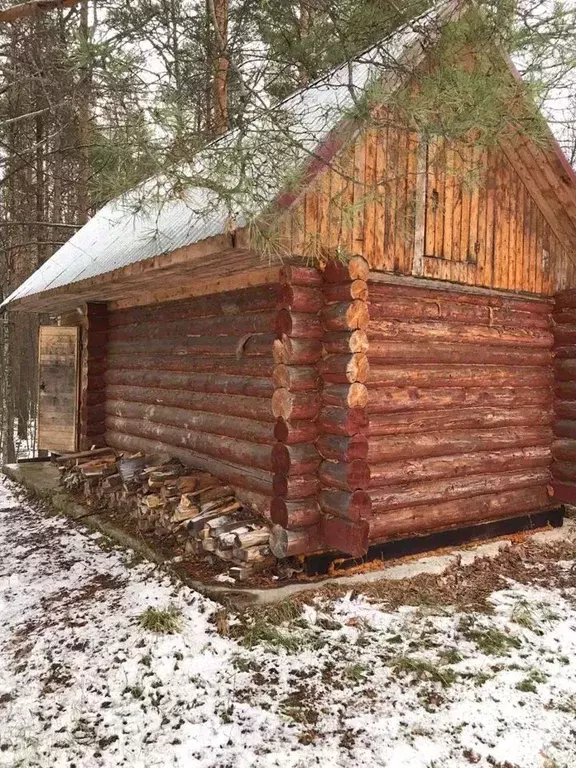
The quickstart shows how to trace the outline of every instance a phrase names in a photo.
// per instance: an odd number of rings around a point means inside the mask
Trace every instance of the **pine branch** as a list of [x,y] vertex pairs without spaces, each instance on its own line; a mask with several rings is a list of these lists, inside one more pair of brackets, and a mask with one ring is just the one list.
[[79,4],[80,0],[33,0],[30,2],[26,2],[1,11],[0,12],[0,23],[11,22],[40,15],[47,11],[60,8],[67,8],[75,6]]

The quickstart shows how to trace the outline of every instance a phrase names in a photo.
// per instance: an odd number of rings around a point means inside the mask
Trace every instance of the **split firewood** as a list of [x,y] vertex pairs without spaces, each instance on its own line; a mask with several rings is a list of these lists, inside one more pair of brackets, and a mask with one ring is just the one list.
[[193,476],[183,476],[177,479],[175,486],[180,494],[185,494],[194,491],[198,488],[198,479]]
[[268,546],[256,546],[245,549],[241,548],[234,548],[233,553],[235,558],[242,561],[251,562],[264,561],[270,554],[270,550]]
[[148,509],[157,509],[163,505],[161,497],[155,494],[150,494],[144,497],[144,503]]
[[171,517],[171,521],[176,524],[182,523],[194,518],[200,514],[200,508],[195,505],[190,505],[184,507],[180,504],[176,509]]
[[245,549],[268,543],[270,536],[270,532],[268,528],[259,528],[251,531],[235,533],[235,545],[236,547]]

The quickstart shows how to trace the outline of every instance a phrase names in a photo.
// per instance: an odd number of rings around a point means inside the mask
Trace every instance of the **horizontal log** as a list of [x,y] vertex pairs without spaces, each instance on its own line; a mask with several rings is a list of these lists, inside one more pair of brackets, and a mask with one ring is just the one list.
[[555,394],[558,400],[563,401],[576,401],[576,380],[574,381],[567,381],[557,382],[555,388]]
[[273,377],[273,383],[276,388],[285,388],[293,392],[301,392],[319,389],[320,379],[319,372],[315,366],[290,366],[283,364],[279,364],[274,368]]
[[192,319],[146,322],[142,322],[110,328],[109,333],[109,342],[140,338],[151,339],[164,339],[197,336],[210,336],[221,335],[239,337],[248,334],[274,334],[277,314],[277,309],[271,311],[255,312],[250,311],[245,314],[232,315],[219,315]]
[[453,500],[435,505],[421,505],[393,510],[374,516],[370,521],[370,542],[375,543],[392,539],[420,535],[452,528],[469,526],[498,519],[510,518],[546,510],[550,508],[550,499],[545,487],[537,487],[477,496],[467,499]]
[[328,355],[319,365],[319,370],[325,382],[332,383],[353,383],[357,382],[364,383],[369,379],[370,369],[368,358],[365,354],[353,354],[351,355]]
[[165,425],[143,420],[113,416],[107,416],[105,423],[107,432],[123,433],[137,437],[160,441],[164,443],[244,466],[272,471],[272,449],[270,445],[253,443],[242,440],[223,437],[219,435],[204,434],[182,427]]
[[221,480],[233,486],[239,499],[241,490],[254,494],[253,498],[264,499],[264,506],[260,505],[255,508],[269,516],[269,508],[272,495],[272,475],[273,474],[223,461],[186,449],[176,447],[158,440],[151,440],[126,434],[109,431],[106,434],[106,444],[121,450],[135,452],[141,451],[146,454],[166,453],[171,456],[180,460],[184,465],[193,467],[210,473]]
[[[505,387],[524,386],[543,387],[551,385],[553,381],[553,372],[551,368],[539,367],[504,367],[480,365],[380,365],[370,363],[369,383],[371,387],[471,387],[479,387],[500,386]],[[372,397],[377,398],[377,392]]]
[[335,259],[331,259],[327,262],[324,273],[324,279],[326,283],[342,283],[355,280],[362,280],[367,281],[369,276],[369,266],[366,260],[360,256],[355,256],[345,262]]
[[356,459],[366,459],[368,454],[368,439],[366,435],[361,434],[357,434],[350,436],[341,436],[322,434],[315,443],[321,456],[327,460],[343,462],[347,462]]
[[436,457],[410,458],[370,465],[371,478],[369,487],[376,489],[397,484],[466,476],[478,474],[503,472],[538,467],[548,467],[551,461],[551,448],[548,444],[539,446],[526,447],[469,453],[461,453]]
[[398,296],[382,299],[370,291],[370,316],[372,320],[431,321],[439,321],[496,327],[552,329],[551,318],[549,314],[519,311],[510,306],[493,307],[486,304],[472,304],[465,302],[455,302],[451,299],[411,298]]
[[341,283],[331,284],[327,283],[324,287],[324,300],[326,304],[342,302],[349,302],[355,300],[368,301],[368,283],[364,280],[357,279]]
[[300,475],[286,475],[275,473],[273,477],[273,491],[274,495],[287,500],[295,500],[311,498],[315,498],[319,488],[319,482],[316,474]]
[[572,289],[569,289],[555,295],[554,300],[554,305],[556,310],[564,308],[576,308],[576,290]]
[[479,388],[419,388],[415,387],[371,389],[367,410],[370,415],[380,413],[392,413],[404,411],[422,411],[456,407],[458,408],[479,406],[492,407],[511,407],[533,406],[552,407],[552,394],[550,388],[517,387],[488,387]]
[[567,462],[576,462],[576,440],[565,438],[555,440],[552,444],[552,454],[555,460]]
[[373,437],[369,442],[368,460],[370,464],[409,458],[427,457],[483,451],[492,451],[509,448],[548,445],[552,442],[552,430],[545,427],[517,427],[478,431],[465,430],[445,431],[421,434]]
[[351,408],[366,408],[368,401],[368,389],[364,384],[357,382],[352,384],[333,384],[327,383],[322,390],[322,400],[325,404]]
[[284,335],[294,338],[300,338],[321,339],[324,332],[319,318],[315,315],[295,312],[290,310],[283,309],[278,312],[275,326],[277,336],[281,338]]
[[323,344],[324,352],[328,354],[341,354],[346,355],[354,353],[366,353],[369,348],[368,336],[364,330],[356,330],[354,331],[331,332],[326,332],[323,338]]
[[475,475],[468,477],[451,478],[413,483],[409,485],[391,486],[370,491],[374,516],[389,510],[426,504],[436,504],[453,499],[463,499],[481,495],[546,485],[550,482],[551,476],[548,468],[535,468],[506,473]]
[[225,415],[237,416],[258,421],[275,422],[270,398],[258,398],[235,394],[228,394],[197,392],[189,390],[163,389],[144,387],[109,384],[107,390],[108,399],[113,400],[175,407],[198,411],[203,411]]
[[532,313],[549,315],[552,310],[552,302],[545,299],[522,299],[510,296],[478,294],[457,290],[442,290],[421,286],[393,284],[385,284],[370,280],[369,285],[371,301],[385,302],[403,297],[421,301],[429,299],[436,301],[441,301],[461,305],[477,305],[482,307],[503,308],[509,308],[515,311],[523,311]]
[[365,330],[369,324],[369,317],[368,304],[360,300],[354,300],[351,302],[345,302],[327,305],[323,309],[320,314],[323,326],[327,331]]
[[292,530],[288,531],[279,525],[274,525],[271,531],[270,540],[270,549],[275,556],[280,559],[300,555],[311,554],[321,549],[321,539],[320,526],[312,526],[299,530]]
[[380,320],[369,320],[368,331],[370,339],[407,341],[418,342],[418,341],[487,344],[498,346],[522,346],[546,349],[551,349],[554,341],[553,333],[540,329],[529,329],[459,324],[440,321],[432,322],[411,322]]
[[569,308],[564,308],[554,312],[553,315],[554,323],[560,325],[572,325],[576,328],[576,307],[571,307]]
[[321,518],[319,506],[314,498],[301,501],[287,501],[279,497],[274,497],[271,506],[271,518],[274,523],[279,525],[286,530],[295,530],[316,525],[320,522]]
[[555,437],[576,439],[576,420],[563,419],[554,421],[553,428]]
[[551,468],[551,472],[554,478],[565,481],[573,482],[576,481],[576,462],[560,461],[553,461]]
[[570,346],[576,344],[576,328],[568,325],[559,325],[554,328],[554,337],[556,346]]
[[361,519],[370,517],[372,513],[372,504],[370,496],[365,490],[356,490],[349,492],[340,490],[322,489],[319,496],[319,502],[321,510],[326,514],[350,520],[357,521]]
[[303,443],[292,445],[286,445],[282,443],[276,443],[272,449],[272,467],[274,472],[286,475],[298,475],[311,474],[315,473],[319,466],[322,459],[316,448],[313,444]]
[[289,422],[283,419],[278,419],[274,428],[274,436],[277,441],[288,445],[292,445],[300,443],[313,443],[318,436],[318,428],[315,422],[309,420]]
[[319,393],[315,391],[307,392],[299,392],[295,393],[285,388],[278,388],[274,393],[271,403],[272,412],[276,418],[281,418],[285,420],[299,420],[312,419],[316,418],[320,408],[321,403]]
[[89,387],[86,391],[83,392],[82,397],[83,403],[88,407],[104,404],[107,396],[106,390],[104,387],[100,388],[93,388]]
[[120,310],[109,313],[108,323],[110,327],[118,327],[126,325],[145,323],[162,323],[174,320],[190,319],[208,316],[227,316],[232,321],[237,315],[268,310],[274,310],[277,306],[279,298],[279,286],[271,284],[185,299],[185,300]]
[[334,406],[324,406],[321,410],[318,417],[318,425],[320,432],[338,435],[353,435],[367,429],[368,425],[368,419],[365,409],[361,408],[345,408]]
[[453,363],[484,364],[510,366],[549,366],[552,362],[552,351],[541,349],[511,349],[506,347],[492,346],[481,344],[462,344],[458,343],[391,341],[383,340],[371,340],[368,350],[369,358],[374,365],[382,362],[393,363]]
[[555,345],[554,350],[554,357],[557,359],[572,359],[576,358],[576,343],[571,345]]
[[188,390],[198,393],[218,393],[232,395],[242,395],[255,398],[271,398],[274,388],[273,383],[269,379],[235,375],[204,373],[179,373],[170,371],[156,370],[147,371],[133,370],[109,369],[106,374],[105,379],[107,385],[120,385],[130,387],[148,387],[161,389]]
[[273,356],[276,364],[297,365],[308,365],[316,362],[321,359],[322,351],[322,344],[320,340],[316,339],[292,339],[287,336],[283,336],[282,339],[275,339],[273,346]]
[[339,462],[325,461],[320,465],[319,474],[319,478],[322,486],[326,488],[335,488],[346,491],[353,491],[359,489],[364,490],[368,488],[370,484],[370,469],[366,461],[362,459],[357,459],[347,462]]
[[361,557],[366,554],[369,544],[369,534],[370,528],[367,520],[362,520],[353,522],[336,517],[323,519],[321,527],[324,547],[328,550],[334,550],[345,553],[353,557]]
[[324,306],[324,299],[321,287],[309,287],[298,285],[285,284],[281,288],[280,299],[279,304],[281,308],[290,309],[295,312],[301,312],[311,314],[316,314]]
[[215,357],[224,356],[248,357],[257,356],[264,356],[271,357],[275,338],[274,334],[255,334],[248,337],[242,336],[212,336],[188,337],[184,336],[175,340],[142,338],[121,341],[111,340],[108,346],[108,354],[118,356],[164,354],[168,352],[173,355],[195,355],[204,354]]
[[280,279],[282,284],[289,285],[299,285],[311,287],[315,286],[319,287],[323,285],[323,278],[321,272],[315,268],[298,265],[286,265],[281,268]]
[[169,355],[109,355],[108,360],[108,370],[168,371],[187,373],[209,373],[234,376],[271,377],[274,366],[273,358],[261,357],[249,357],[245,358],[229,357],[187,356]]
[[564,482],[556,480],[553,484],[552,491],[553,489],[553,497],[556,502],[563,502],[572,505],[576,505],[576,483],[572,482]]
[[132,419],[142,419],[162,425],[168,425],[177,426],[200,433],[243,439],[253,442],[272,444],[273,438],[274,424],[266,422],[260,422],[248,419],[232,416],[165,406],[159,406],[116,400],[108,400],[106,404],[106,411],[108,415]]
[[561,382],[566,381],[576,381],[576,359],[563,359],[555,361],[554,368],[556,375],[556,379]]
[[472,430],[503,427],[522,426],[551,425],[552,419],[552,410],[540,407],[504,408],[478,407],[458,409],[426,411],[412,411],[401,413],[372,414],[369,421],[368,434],[372,436],[415,433],[443,430],[468,429]]
[[557,417],[561,419],[576,420],[576,401],[555,401],[555,413]]

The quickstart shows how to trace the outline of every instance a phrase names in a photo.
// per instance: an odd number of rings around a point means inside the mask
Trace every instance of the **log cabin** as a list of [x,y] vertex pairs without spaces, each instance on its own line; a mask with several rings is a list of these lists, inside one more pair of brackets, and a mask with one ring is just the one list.
[[[165,452],[190,465],[210,471],[235,489],[239,498],[273,523],[273,548],[278,557],[336,551],[361,556],[374,544],[534,514],[576,499],[576,176],[550,132],[539,142],[512,131],[490,147],[426,136],[390,118],[366,125],[351,118],[351,101],[377,76],[383,80],[382,51],[413,63],[427,56],[418,34],[428,19],[405,27],[358,59],[304,88],[278,107],[290,118],[281,132],[274,121],[225,136],[202,152],[190,175],[205,175],[240,143],[253,160],[234,181],[238,196],[221,201],[211,185],[191,185],[182,195],[140,205],[152,181],[104,207],[3,303],[3,309],[49,314],[59,320],[40,329],[39,448],[68,451],[106,444],[122,451]],[[464,167],[476,168],[477,184],[466,183]],[[399,87],[397,73],[386,82],[389,93]],[[299,169],[297,186],[285,181]],[[279,148],[277,134],[292,137]]]

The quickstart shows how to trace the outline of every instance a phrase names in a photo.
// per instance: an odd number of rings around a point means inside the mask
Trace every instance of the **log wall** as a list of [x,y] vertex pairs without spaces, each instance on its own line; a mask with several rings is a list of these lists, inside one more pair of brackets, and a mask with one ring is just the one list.
[[80,325],[81,331],[80,401],[79,408],[79,450],[87,450],[92,446],[102,447],[105,443],[105,402],[106,398],[105,385],[105,376],[108,332],[108,314],[107,305],[102,303],[87,303],[82,309]]
[[560,502],[576,505],[576,290],[569,290],[556,297],[554,312],[555,360],[556,383],[555,392],[555,419],[554,423],[555,441],[553,445],[554,462],[552,466],[555,498]]
[[539,511],[551,505],[549,494],[552,434],[553,342],[550,301],[479,295],[375,283],[370,284],[370,322],[368,328],[368,355],[370,366],[368,412],[368,463],[370,467],[369,493],[372,505],[370,542],[425,533]]
[[106,443],[121,449],[150,452],[164,451],[187,463],[207,470],[235,487],[240,498],[269,516],[273,489],[272,449],[274,444],[275,418],[272,411],[273,379],[273,350],[278,312],[279,285],[263,285],[251,288],[150,306],[110,311],[107,350],[105,417]]

